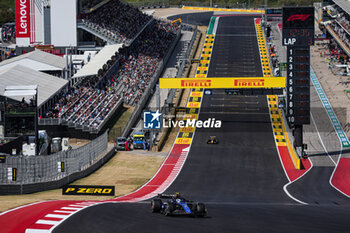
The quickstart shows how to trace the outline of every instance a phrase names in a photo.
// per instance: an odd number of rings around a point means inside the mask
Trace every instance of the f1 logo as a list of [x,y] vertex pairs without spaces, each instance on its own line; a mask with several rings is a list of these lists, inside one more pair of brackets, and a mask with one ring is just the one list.
[[286,20],[289,21],[293,21],[298,20],[303,21],[307,20],[310,16],[309,14],[294,14],[296,15],[292,15]]
[[155,112],[143,112],[143,128],[146,129],[160,129],[161,127],[161,112],[160,114],[158,110]]

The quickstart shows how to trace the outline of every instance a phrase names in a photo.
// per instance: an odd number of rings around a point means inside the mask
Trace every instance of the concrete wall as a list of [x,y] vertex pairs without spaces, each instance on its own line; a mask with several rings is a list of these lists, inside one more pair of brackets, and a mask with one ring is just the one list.
[[70,46],[77,47],[77,24],[76,20],[77,14],[77,5],[76,1],[72,0],[51,0],[51,13],[50,17],[51,21],[51,43],[55,46]]

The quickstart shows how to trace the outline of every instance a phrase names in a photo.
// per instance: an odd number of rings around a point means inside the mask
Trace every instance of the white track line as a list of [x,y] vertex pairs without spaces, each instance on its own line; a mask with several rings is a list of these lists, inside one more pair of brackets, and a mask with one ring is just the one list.
[[[289,177],[287,172],[286,171],[283,163],[281,158],[280,151],[279,153],[277,142],[276,142],[274,133],[272,121],[271,114],[269,114],[270,118],[270,123],[272,131],[271,131],[273,135],[273,139],[275,144],[275,147],[277,151],[279,159],[285,174],[288,180],[288,183],[285,185],[283,187],[284,192],[292,199],[297,202],[304,205],[308,205],[308,203],[303,202],[296,198],[291,195],[287,189],[287,187],[288,185],[296,181],[295,179],[293,182],[291,182],[291,181]],[[268,100],[268,96],[266,96],[267,100],[267,105],[269,106]],[[268,107],[269,111],[270,111],[270,106],[269,109]]]
[[41,224],[52,225],[56,225],[61,222],[59,221],[45,220],[39,220],[35,223],[37,224]]
[[67,216],[69,215],[52,214],[48,214],[43,217],[46,217],[59,218],[63,219]]
[[[286,195],[290,195],[291,198],[296,201],[296,200],[301,201],[297,199],[293,197],[292,196],[287,189],[290,184],[292,184],[297,181],[303,177],[309,172],[310,172],[313,167],[313,164],[310,158],[309,160],[311,165],[309,169],[303,174],[299,177],[293,181],[289,181],[289,183],[288,183],[283,186],[283,190],[288,194]],[[300,201],[302,202],[299,203],[306,205],[310,205],[308,203],[304,202]],[[288,134],[287,130],[285,133],[286,134]],[[283,115],[281,120],[283,121]],[[283,122],[282,124],[284,124]],[[282,164],[282,161],[281,162]],[[282,165],[283,167],[283,164]]]
[[48,230],[40,229],[26,229],[25,233],[48,233]]
[[[327,150],[324,144],[318,129],[312,113],[310,111],[310,116],[312,121],[314,124],[316,131],[318,135],[319,140],[323,148],[327,155],[336,167],[337,164],[330,155]],[[341,156],[341,151],[340,154]]]
[[[341,157],[343,149],[343,144],[336,128],[326,109],[325,105],[322,100],[320,94],[317,90],[315,86],[315,84],[311,78],[312,83],[314,84],[314,88],[321,102],[334,129],[337,134],[338,139],[340,143],[340,153],[338,157],[338,160],[333,171],[331,176],[329,180],[329,184],[335,189],[345,196],[349,198],[350,198],[350,196],[346,194],[335,186],[332,182],[332,179],[337,168],[339,164]],[[317,77],[312,68],[311,66],[310,68],[312,73],[313,73],[318,85],[320,86],[326,99],[330,106],[330,108],[334,114],[337,120],[337,117],[327,97],[325,92],[324,92],[322,87]],[[338,121],[339,123],[339,120]]]
[[57,210],[52,211],[55,213],[66,213],[71,214],[69,213],[73,213],[76,211],[72,211],[62,210],[59,209]]

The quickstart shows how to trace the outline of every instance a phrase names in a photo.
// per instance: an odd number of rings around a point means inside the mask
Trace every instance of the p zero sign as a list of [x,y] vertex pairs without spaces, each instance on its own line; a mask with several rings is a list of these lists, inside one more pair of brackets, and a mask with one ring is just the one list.
[[63,195],[84,195],[103,196],[114,196],[115,194],[115,187],[113,186],[93,186],[75,185],[71,185],[63,187],[62,192]]
[[34,14],[31,13],[34,8],[34,1],[32,0],[16,0],[15,3],[16,28],[16,43],[21,46],[27,46],[32,42],[34,35],[34,31],[33,27],[34,23]]

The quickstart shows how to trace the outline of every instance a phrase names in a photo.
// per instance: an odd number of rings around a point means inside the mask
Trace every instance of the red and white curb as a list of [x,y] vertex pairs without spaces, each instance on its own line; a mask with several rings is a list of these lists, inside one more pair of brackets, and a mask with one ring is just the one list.
[[[176,178],[179,174],[182,168],[186,161],[190,146],[188,145],[184,145],[187,147],[182,149],[177,161],[171,161],[171,158],[167,158],[165,162],[163,163],[162,167],[156,175],[147,183],[139,189],[132,193],[122,197],[115,199],[107,200],[113,202],[117,201],[128,202],[137,202],[149,199],[163,192],[174,182]],[[160,173],[166,169],[171,172],[165,177]],[[174,147],[180,147],[180,150],[182,145],[174,145]],[[179,148],[173,148],[173,151],[175,151]],[[147,190],[151,192],[145,193],[143,192]],[[169,154],[172,156],[172,153]]]
[[38,220],[28,228],[26,229],[25,233],[47,233],[52,232],[53,228],[58,225],[66,219],[79,211],[83,209],[99,203],[100,202],[93,202],[87,201],[86,202],[76,203],[74,204],[70,204],[61,208],[48,213],[43,217]]

